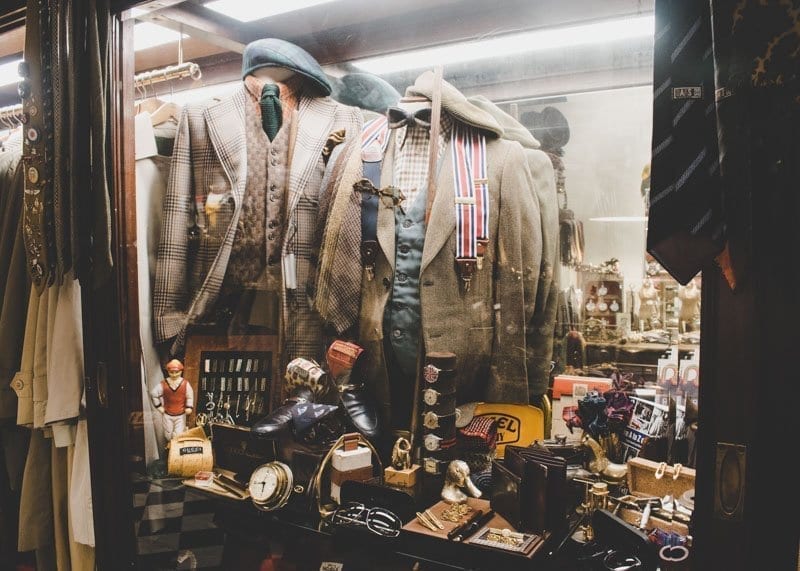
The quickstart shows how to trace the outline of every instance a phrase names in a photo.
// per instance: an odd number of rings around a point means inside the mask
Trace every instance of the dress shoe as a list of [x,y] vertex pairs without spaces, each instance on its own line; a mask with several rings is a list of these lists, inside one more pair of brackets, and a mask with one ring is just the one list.
[[307,403],[312,401],[312,394],[310,390],[304,387],[299,387],[292,390],[289,397],[285,400],[283,404],[255,423],[251,428],[251,434],[256,437],[265,439],[277,437],[289,427],[293,417],[292,410],[296,405]]
[[354,428],[370,441],[374,441],[379,435],[379,422],[378,418],[377,407],[374,400],[367,390],[361,387],[349,387],[346,385],[340,387],[340,401],[348,419]]

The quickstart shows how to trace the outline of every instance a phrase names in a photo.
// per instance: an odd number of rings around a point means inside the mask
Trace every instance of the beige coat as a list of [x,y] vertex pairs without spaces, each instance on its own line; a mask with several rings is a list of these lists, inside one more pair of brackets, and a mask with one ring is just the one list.
[[[540,215],[531,191],[532,179],[523,150],[516,142],[487,138],[487,152],[490,212],[490,241],[483,269],[476,273],[469,292],[465,292],[455,265],[455,214],[453,202],[453,168],[450,160],[445,160],[439,175],[421,262],[421,292],[422,336],[425,352],[450,351],[457,355],[458,402],[479,401],[525,403],[529,400],[525,341],[526,325],[532,316],[541,259]],[[393,279],[395,247],[395,220],[392,208],[380,208],[377,235],[380,246],[373,280],[363,279],[359,332],[360,343],[367,349],[368,369],[366,376],[386,413],[390,407],[388,381],[383,352],[383,314],[391,290],[386,285]],[[352,153],[339,184],[351,188],[360,175],[360,153]],[[386,187],[392,183],[394,145],[390,145],[383,163],[381,186]]]

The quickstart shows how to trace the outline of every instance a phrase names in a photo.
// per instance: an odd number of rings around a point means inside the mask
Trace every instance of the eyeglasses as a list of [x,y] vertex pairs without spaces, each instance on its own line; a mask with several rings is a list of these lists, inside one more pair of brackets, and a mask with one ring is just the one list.
[[389,510],[380,507],[368,508],[363,503],[351,502],[336,509],[331,516],[331,523],[342,526],[359,527],[363,526],[373,533],[386,537],[398,537],[403,523],[398,516]]

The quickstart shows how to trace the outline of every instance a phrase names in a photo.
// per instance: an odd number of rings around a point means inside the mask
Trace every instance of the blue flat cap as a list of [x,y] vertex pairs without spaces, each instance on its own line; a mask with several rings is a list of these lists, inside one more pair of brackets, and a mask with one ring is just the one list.
[[298,46],[289,42],[274,38],[267,38],[251,42],[246,46],[243,54],[242,73],[242,79],[256,70],[265,67],[282,67],[293,71],[304,76],[315,89],[323,95],[331,95],[331,86],[319,63],[307,52]]

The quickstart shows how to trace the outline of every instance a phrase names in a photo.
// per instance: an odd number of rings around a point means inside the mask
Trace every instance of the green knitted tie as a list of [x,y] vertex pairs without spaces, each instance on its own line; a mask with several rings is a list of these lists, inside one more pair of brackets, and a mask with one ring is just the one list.
[[271,142],[274,138],[282,125],[282,114],[281,103],[279,98],[280,90],[279,85],[268,83],[263,86],[260,101],[262,128]]

